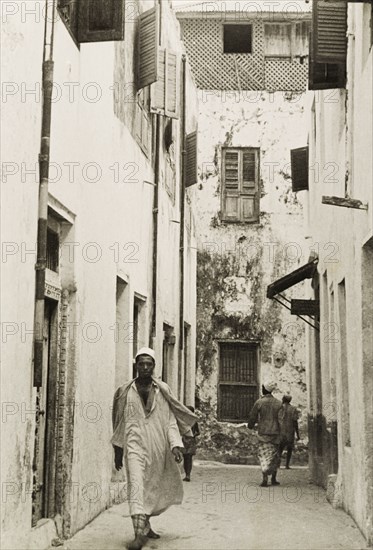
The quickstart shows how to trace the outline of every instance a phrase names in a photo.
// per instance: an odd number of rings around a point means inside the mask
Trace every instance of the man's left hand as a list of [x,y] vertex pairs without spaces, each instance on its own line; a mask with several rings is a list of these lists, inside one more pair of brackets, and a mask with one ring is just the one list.
[[175,460],[178,464],[179,463],[183,460],[183,455],[180,447],[174,447],[172,450],[173,456],[174,454]]
[[118,472],[123,466],[123,449],[116,446],[114,446],[115,459],[114,457],[115,467]]

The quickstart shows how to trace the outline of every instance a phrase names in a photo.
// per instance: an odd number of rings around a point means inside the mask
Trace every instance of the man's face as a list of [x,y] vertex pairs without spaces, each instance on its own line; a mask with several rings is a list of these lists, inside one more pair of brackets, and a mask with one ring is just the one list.
[[136,365],[139,378],[145,378],[151,376],[154,370],[154,364],[153,360],[150,356],[146,355],[142,355],[137,358],[137,360]]

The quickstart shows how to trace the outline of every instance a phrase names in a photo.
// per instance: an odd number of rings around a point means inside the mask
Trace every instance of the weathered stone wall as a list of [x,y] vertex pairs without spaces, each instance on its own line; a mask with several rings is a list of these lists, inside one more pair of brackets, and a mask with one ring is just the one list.
[[[304,323],[294,317],[284,308],[266,297],[267,285],[308,261],[309,247],[304,238],[302,209],[291,189],[290,165],[290,149],[306,145],[306,117],[304,111],[307,100],[306,95],[256,93],[230,94],[200,91],[199,148],[200,186],[193,191],[192,201],[195,205],[198,241],[197,304],[197,403],[202,415],[202,432],[200,456],[218,458],[226,461],[255,462],[255,440],[246,427],[217,421],[218,372],[218,339],[253,340],[260,343],[261,357],[260,380],[273,376],[277,380],[278,390],[274,393],[279,399],[286,390],[293,394],[293,403],[301,412],[300,424],[302,440],[293,460],[304,462],[307,456],[305,449],[307,436]],[[243,147],[260,147],[260,171],[261,183],[260,222],[255,224],[225,223],[220,221],[221,150],[222,146]],[[298,285],[284,293],[289,297],[302,297],[302,285]]]

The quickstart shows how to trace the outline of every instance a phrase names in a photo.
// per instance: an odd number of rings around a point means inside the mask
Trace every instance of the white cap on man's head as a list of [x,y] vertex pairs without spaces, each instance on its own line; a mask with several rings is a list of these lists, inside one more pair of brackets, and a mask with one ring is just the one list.
[[264,387],[267,391],[272,393],[276,388],[276,383],[274,381],[270,380],[266,381],[263,384]]
[[155,363],[155,353],[153,349],[147,347],[143,347],[137,351],[135,358],[135,361],[141,355],[147,355],[151,357],[154,361]]

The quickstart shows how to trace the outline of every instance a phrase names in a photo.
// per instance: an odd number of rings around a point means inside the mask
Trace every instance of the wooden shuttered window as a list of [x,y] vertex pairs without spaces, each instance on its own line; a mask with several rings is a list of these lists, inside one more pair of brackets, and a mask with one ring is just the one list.
[[178,57],[175,52],[165,49],[159,48],[158,57],[158,80],[151,85],[151,101],[150,112],[161,114],[172,118],[178,118],[179,96],[179,66]]
[[313,28],[314,40],[313,44],[315,61],[319,63],[345,63],[347,52],[347,0],[314,0],[313,7]]
[[310,89],[320,89],[341,88],[345,87],[346,77],[347,35],[347,0],[314,0],[313,7],[313,16],[312,31],[310,39],[310,52],[309,85]]
[[258,370],[259,360],[259,345],[256,343],[245,343],[229,342],[229,343],[219,343],[220,358],[219,365],[218,408],[218,418],[220,421],[243,422],[247,422],[248,416],[252,407],[259,396]]
[[188,187],[198,182],[198,160],[197,153],[198,155],[197,136],[197,130],[186,136],[186,151],[185,172],[186,170],[185,179],[185,187]]
[[222,152],[222,218],[225,221],[240,222],[257,222],[259,219],[259,148],[225,148]]
[[291,150],[291,163],[292,185],[292,191],[295,192],[309,189],[309,164],[308,159],[309,155],[309,151],[308,147],[304,147]]
[[165,106],[165,115],[172,118],[178,118],[178,101],[179,81],[178,77],[179,73],[178,58],[176,53],[168,50],[166,50],[165,55],[166,55],[165,64],[166,75],[165,76],[166,85]]
[[79,16],[78,25],[78,43],[122,40],[124,39],[124,5],[123,0],[79,0],[79,7],[78,12]]
[[140,89],[157,81],[160,75],[158,58],[159,54],[160,21],[159,20],[159,4],[139,15],[138,43],[137,81],[138,88]]

